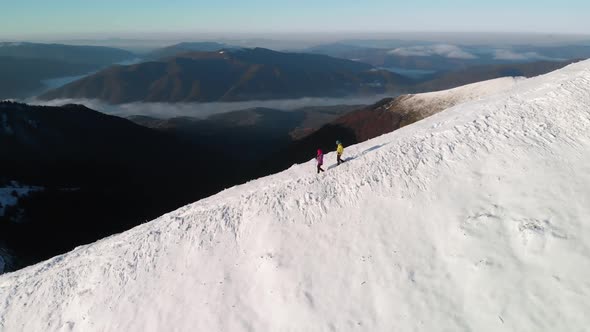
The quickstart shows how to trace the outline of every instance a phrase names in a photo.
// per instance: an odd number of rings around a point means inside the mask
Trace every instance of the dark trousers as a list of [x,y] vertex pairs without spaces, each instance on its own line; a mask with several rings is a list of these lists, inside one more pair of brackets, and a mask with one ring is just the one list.
[[344,162],[341,158],[342,155],[341,154],[337,154],[337,163],[338,165]]
[[320,171],[323,172],[325,171],[320,167],[323,165],[319,164],[317,166],[317,172],[319,175]]

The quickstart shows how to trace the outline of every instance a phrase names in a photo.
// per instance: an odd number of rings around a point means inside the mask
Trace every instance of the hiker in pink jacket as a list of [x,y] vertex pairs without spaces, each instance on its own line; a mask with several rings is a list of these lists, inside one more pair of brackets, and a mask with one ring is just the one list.
[[324,172],[324,169],[322,169],[323,161],[323,154],[321,149],[318,149],[317,152],[316,160],[317,162],[317,173]]

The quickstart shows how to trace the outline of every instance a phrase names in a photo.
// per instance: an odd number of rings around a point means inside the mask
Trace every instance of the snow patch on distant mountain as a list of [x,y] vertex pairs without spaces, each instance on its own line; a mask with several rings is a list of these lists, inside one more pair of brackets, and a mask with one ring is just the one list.
[[17,204],[19,198],[26,196],[32,192],[42,190],[42,187],[34,186],[25,186],[13,181],[6,186],[0,188],[0,217],[4,216],[6,210],[9,206],[13,206]]
[[4,248],[0,247],[0,275],[4,273],[6,271],[13,268],[12,266],[13,262],[13,258]]
[[[277,174],[246,183],[184,207],[124,233],[110,237],[39,264],[0,277],[0,330],[158,331],[163,330],[194,331],[344,331],[355,330],[378,331],[581,331],[590,325],[590,247],[590,60],[542,76],[518,82],[510,89],[460,104],[396,131],[344,149],[348,161],[317,176],[313,160]],[[328,152],[324,159],[333,164],[336,155]]]

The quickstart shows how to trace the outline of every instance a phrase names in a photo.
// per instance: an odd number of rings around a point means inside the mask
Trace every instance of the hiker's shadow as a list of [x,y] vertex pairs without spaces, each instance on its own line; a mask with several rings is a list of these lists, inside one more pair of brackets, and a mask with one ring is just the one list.
[[[382,147],[386,145],[387,145],[387,143],[383,143],[383,144],[376,145],[370,148],[365,150],[359,154],[354,156],[347,157],[343,159],[343,164],[349,161],[355,160],[356,159],[360,156],[362,156],[372,151],[377,150]],[[334,168],[338,166],[337,164],[333,164],[326,169],[328,170]]]
[[[378,149],[386,145],[386,143],[384,143],[382,144],[376,145],[362,152],[360,155],[363,155],[370,152]],[[355,156],[354,158],[356,158]]]
[[348,161],[353,160],[370,152],[378,149],[386,145],[386,143],[384,143],[382,144],[376,145],[372,147],[365,150],[359,154],[354,156],[347,157],[343,159],[344,162]]

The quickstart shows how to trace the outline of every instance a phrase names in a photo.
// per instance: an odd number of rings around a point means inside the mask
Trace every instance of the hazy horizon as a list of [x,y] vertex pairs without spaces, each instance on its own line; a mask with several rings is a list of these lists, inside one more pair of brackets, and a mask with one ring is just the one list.
[[499,0],[488,3],[459,0],[453,0],[443,3],[433,0],[421,0],[412,2],[373,0],[360,3],[349,0],[338,1],[332,0],[314,1],[302,0],[295,3],[269,0],[256,0],[245,3],[229,0],[211,2],[180,0],[165,2],[125,1],[106,0],[98,2],[81,2],[73,0],[48,1],[24,0],[5,4],[0,18],[3,23],[0,39],[15,40],[51,41],[73,39],[109,39],[113,38],[183,40],[189,37],[200,39],[246,38],[263,38],[274,37],[301,39],[329,39],[364,38],[368,36],[393,36],[419,34],[436,34],[442,31],[453,33],[553,35],[560,38],[567,36],[588,36],[590,21],[585,18],[590,10],[590,2],[578,0],[568,0],[558,3],[544,0],[538,1],[527,0],[516,3],[506,0]]
[[244,33],[240,34],[202,34],[198,33],[160,34],[144,34],[116,36],[107,35],[65,36],[50,38],[0,38],[0,42],[18,42],[53,43],[75,45],[90,45],[115,47],[142,52],[183,42],[218,42],[236,46],[249,47],[263,47],[278,50],[296,50],[324,44],[339,43],[354,45],[366,44],[371,47],[370,41],[400,41],[458,45],[481,45],[502,47],[516,45],[549,46],[584,45],[590,46],[590,34],[576,34],[510,33],[478,32],[440,32],[368,33],[330,34],[326,33],[304,34],[299,33],[265,34]]

